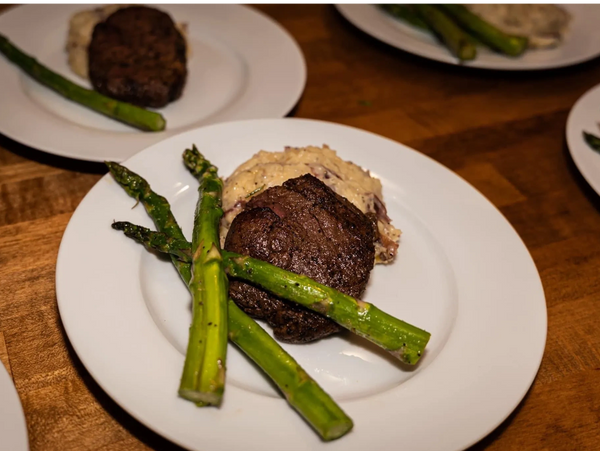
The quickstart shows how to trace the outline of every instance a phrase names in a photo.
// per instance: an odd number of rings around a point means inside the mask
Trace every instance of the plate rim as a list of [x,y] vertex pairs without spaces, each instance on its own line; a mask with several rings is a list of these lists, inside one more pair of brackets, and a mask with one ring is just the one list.
[[[523,71],[539,71],[564,68],[582,64],[600,56],[600,44],[596,51],[585,56],[568,59],[561,62],[539,63],[533,65],[517,66],[492,63],[477,59],[467,64],[463,64],[451,55],[438,53],[437,51],[431,52],[420,52],[415,50],[410,46],[404,46],[376,30],[369,27],[363,22],[352,14],[352,10],[358,7],[367,6],[377,9],[376,5],[371,4],[367,5],[351,4],[336,4],[335,7],[347,21],[364,33],[390,46],[427,60],[438,61],[436,62],[472,69],[496,71],[514,71],[518,72]],[[507,56],[507,61],[518,61],[511,59]],[[405,35],[413,40],[412,36]],[[565,4],[568,6],[572,4]]]
[[[10,416],[5,427],[0,425],[0,431],[8,434],[12,444],[18,446],[12,450],[16,451],[25,451],[29,450],[29,441],[27,425],[22,403],[20,397],[11,377],[4,365],[0,361],[0,395],[4,395],[7,397],[0,397],[2,401],[0,412],[6,414],[10,411]],[[2,440],[6,440],[5,435]]]
[[[225,127],[243,123],[270,123],[282,121],[324,125],[330,127],[351,130],[382,139],[413,153],[416,158],[422,158],[443,171],[476,196],[492,211],[494,216],[503,226],[509,226],[511,239],[516,239],[516,243],[526,260],[525,264],[534,271],[534,278],[530,281],[535,287],[537,299],[535,303],[540,303],[543,313],[542,317],[537,318],[543,331],[542,336],[538,336],[536,346],[540,346],[536,354],[532,359],[536,362],[531,369],[531,373],[522,384],[522,389],[512,402],[512,407],[504,412],[502,416],[495,419],[492,425],[484,431],[480,431],[470,442],[463,442],[460,448],[451,449],[462,449],[480,440],[492,431],[506,419],[523,399],[534,380],[540,366],[544,352],[547,334],[547,311],[543,287],[539,273],[529,251],[523,241],[514,228],[496,207],[477,190],[460,176],[430,157],[395,141],[370,132],[347,126],[328,122],[305,119],[282,118],[284,119],[265,119],[238,121],[207,126],[178,135],[179,136],[191,134],[210,127]],[[130,414],[144,424],[182,446],[187,446],[160,427],[149,424],[133,412],[119,400],[114,398],[110,390],[105,387],[102,381],[98,380],[88,365],[86,356],[81,355],[69,329],[69,321],[63,319],[63,324],[68,337],[84,365],[104,390]],[[57,300],[60,314],[62,319],[65,307],[61,297],[60,279],[62,275],[61,260],[65,258],[65,253],[64,249],[67,236],[77,214],[76,209],[66,229],[58,252],[56,276]],[[77,208],[84,204],[90,193],[100,185],[109,175],[105,175],[89,192]],[[150,146],[147,150],[159,147],[160,143]],[[347,401],[344,405],[349,405],[357,401]],[[131,158],[141,158],[140,154]]]
[[[109,157],[105,156],[91,155],[77,151],[65,150],[58,145],[60,138],[52,143],[31,135],[26,129],[14,130],[7,130],[0,120],[0,133],[13,141],[46,153],[62,157],[91,162],[102,162],[108,159],[116,161],[123,161],[138,152],[165,139],[207,125],[214,123],[213,116],[218,117],[217,122],[233,120],[249,120],[265,118],[276,118],[283,117],[293,110],[301,99],[307,84],[307,65],[302,49],[292,34],[278,22],[262,11],[247,5],[235,4],[220,5],[229,8],[233,8],[258,18],[278,33],[284,41],[294,49],[294,63],[299,71],[295,74],[298,78],[293,87],[288,87],[289,97],[272,108],[268,114],[256,112],[243,118],[223,119],[218,112],[203,120],[198,124],[192,124],[173,131],[168,129],[160,132],[137,132],[134,128],[119,138],[132,142],[136,149],[133,153],[120,151]],[[90,141],[115,134],[109,130],[107,136],[104,130],[88,128],[79,124],[74,123],[53,114],[51,120],[63,127],[65,133],[81,130],[80,139]],[[12,7],[0,13],[0,24],[12,15],[20,12],[24,9],[33,9],[48,6],[44,4],[25,4]],[[18,77],[23,76],[22,71],[13,64],[6,61],[0,61],[0,65],[6,64],[10,71],[16,72]],[[201,6],[203,5],[167,4],[156,4],[155,7],[184,6]],[[135,141],[139,138],[145,142],[136,145]],[[95,6],[79,4],[80,7]],[[6,59],[0,55],[0,60]],[[73,5],[63,4],[68,7]]]
[[[600,175],[595,175],[583,161],[582,152],[595,152],[584,143],[582,135],[584,128],[576,129],[577,125],[575,122],[576,116],[592,98],[596,96],[600,98],[600,83],[589,89],[581,95],[570,109],[565,126],[565,134],[568,150],[578,170],[591,188],[600,196]],[[598,121],[600,121],[600,110],[599,108]]]

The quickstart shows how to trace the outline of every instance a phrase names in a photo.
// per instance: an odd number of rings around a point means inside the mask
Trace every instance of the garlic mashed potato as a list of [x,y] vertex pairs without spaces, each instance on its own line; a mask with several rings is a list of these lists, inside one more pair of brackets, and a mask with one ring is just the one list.
[[339,195],[347,199],[364,213],[376,220],[379,233],[379,237],[375,244],[375,263],[391,263],[395,258],[401,232],[392,225],[387,213],[383,199],[381,182],[356,164],[342,160],[334,151],[325,145],[321,148],[312,146],[301,148],[288,147],[282,152],[274,152],[260,151],[240,166],[224,181],[223,202],[224,215],[221,224],[221,237],[224,239],[235,216],[242,211],[247,201],[254,195],[268,188],[281,185],[287,180],[309,173],[316,177]]

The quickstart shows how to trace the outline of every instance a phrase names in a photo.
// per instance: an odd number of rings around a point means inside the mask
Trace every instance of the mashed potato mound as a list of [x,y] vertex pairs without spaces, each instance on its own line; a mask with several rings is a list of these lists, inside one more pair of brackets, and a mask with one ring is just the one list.
[[224,239],[235,216],[242,211],[249,198],[268,188],[281,185],[287,180],[309,173],[318,178],[339,195],[346,198],[364,213],[376,219],[380,237],[375,244],[375,263],[391,263],[395,258],[401,232],[392,225],[387,213],[383,199],[381,182],[356,164],[342,160],[335,151],[326,146],[321,147],[311,147],[299,148],[288,147],[282,152],[274,152],[260,151],[249,160],[238,167],[224,183],[223,200],[224,215],[221,224],[221,232],[220,236]]

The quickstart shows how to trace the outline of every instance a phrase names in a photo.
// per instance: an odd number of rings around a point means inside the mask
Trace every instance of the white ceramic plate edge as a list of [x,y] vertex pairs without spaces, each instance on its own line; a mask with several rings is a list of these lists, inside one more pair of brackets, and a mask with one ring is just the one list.
[[9,451],[29,451],[28,432],[23,409],[18,393],[9,374],[3,364],[0,361],[0,448]]
[[[600,159],[598,153],[591,149],[584,140],[582,132],[585,131],[596,135],[600,135],[600,131],[597,125],[600,121],[600,85],[596,85],[584,93],[576,102],[571,109],[567,118],[565,134],[568,148],[571,156],[577,168],[589,185],[593,188],[596,193],[600,195]],[[595,108],[596,114],[592,112]]]

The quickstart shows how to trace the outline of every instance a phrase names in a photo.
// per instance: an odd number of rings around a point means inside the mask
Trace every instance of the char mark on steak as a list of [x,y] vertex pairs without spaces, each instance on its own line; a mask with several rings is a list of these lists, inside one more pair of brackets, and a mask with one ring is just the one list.
[[[346,199],[338,195],[314,176],[308,174],[286,181],[282,186],[272,187],[250,199],[245,208],[234,220],[225,240],[225,249],[263,260],[282,268],[308,277],[356,298],[360,298],[364,291],[374,264],[374,243],[377,231],[372,221]],[[341,327],[323,315],[279,298],[243,281],[232,280],[230,284],[230,296],[249,315],[266,320],[273,327],[275,336],[282,341],[297,343],[313,341],[339,331]]]
[[120,9],[95,26],[88,51],[89,57],[89,76],[94,89],[103,94],[116,99],[144,107],[160,108],[180,97],[187,78],[186,44],[183,37],[168,14],[153,8],[141,6],[134,6]]

